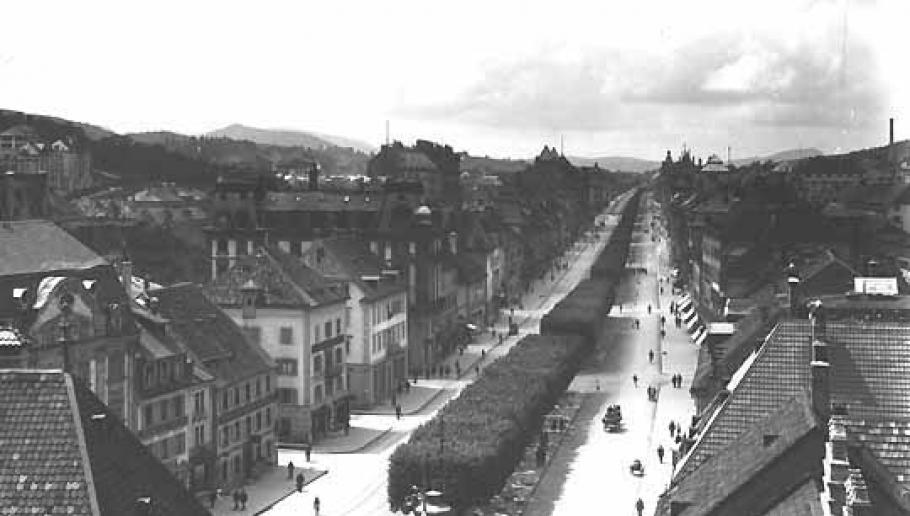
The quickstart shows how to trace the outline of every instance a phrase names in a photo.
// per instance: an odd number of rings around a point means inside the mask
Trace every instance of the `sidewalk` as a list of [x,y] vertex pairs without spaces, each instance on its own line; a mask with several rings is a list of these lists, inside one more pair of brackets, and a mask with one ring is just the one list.
[[[551,280],[548,274],[541,280],[535,280],[528,291],[522,295],[521,304],[525,309],[514,309],[513,321],[519,325],[519,335],[508,336],[508,321],[511,311],[507,309],[500,310],[497,323],[492,327],[496,332],[496,336],[487,328],[473,341],[469,343],[463,353],[453,353],[439,363],[444,367],[449,365],[451,372],[450,376],[419,377],[416,384],[412,383],[409,392],[404,392],[396,397],[396,401],[402,408],[402,415],[412,415],[419,414],[448,390],[455,388],[457,382],[473,378],[482,371],[483,367],[494,359],[491,351],[502,346],[510,347],[529,332],[536,333],[537,328],[527,328],[528,321],[532,321],[537,312],[549,302],[553,302],[552,295],[559,287],[565,288],[564,282],[570,275],[578,276],[580,262],[585,270],[590,266],[589,261],[598,254],[606,240],[606,236],[598,232],[599,238],[587,243],[578,243],[565,257],[570,264],[566,269],[557,271]],[[381,404],[366,409],[352,410],[352,414],[373,415],[395,415],[395,409],[389,400]],[[456,371],[460,369],[461,374],[456,377]],[[503,336],[502,342],[499,341],[499,335]]]
[[[257,476],[249,481],[245,488],[248,495],[246,510],[233,510],[234,505],[231,493],[225,493],[217,499],[213,508],[209,509],[213,516],[223,516],[241,514],[257,515],[263,512],[296,491],[295,480],[287,480],[287,467],[273,466],[264,470]],[[306,486],[327,473],[327,471],[313,468],[296,468],[293,474],[303,473]],[[204,507],[209,508],[210,503],[207,495],[198,497]]]

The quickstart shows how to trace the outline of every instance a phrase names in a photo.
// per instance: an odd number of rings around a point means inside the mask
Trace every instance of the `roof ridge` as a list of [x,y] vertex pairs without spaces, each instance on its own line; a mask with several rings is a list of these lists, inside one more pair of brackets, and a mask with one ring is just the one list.
[[88,452],[88,448],[82,423],[81,410],[76,398],[74,382],[72,376],[68,373],[61,372],[62,373],[69,403],[71,410],[69,411],[73,418],[74,430],[77,436],[77,441],[80,454],[82,458],[82,464],[86,481],[86,488],[89,500],[93,513],[100,516],[101,514],[93,477],[90,458]]

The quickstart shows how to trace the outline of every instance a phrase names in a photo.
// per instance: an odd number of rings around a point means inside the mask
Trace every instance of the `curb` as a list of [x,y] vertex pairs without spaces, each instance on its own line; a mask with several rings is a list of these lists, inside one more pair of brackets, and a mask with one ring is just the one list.
[[[269,504],[253,513],[254,516],[257,516],[266,512],[272,509],[276,505],[290,496],[296,492],[296,488],[292,488],[291,491],[281,496]],[[309,484],[320,478],[329,472],[325,470],[319,472],[312,476],[312,478],[304,483],[304,487]]]
[[[319,451],[317,447],[311,447],[311,453],[329,454],[351,454],[360,452],[386,436],[392,432],[392,427],[388,427],[377,435],[371,438],[364,443],[355,447],[354,449],[339,451]],[[277,443],[276,446],[283,449],[290,449],[299,451],[304,449],[305,445],[294,443]]]

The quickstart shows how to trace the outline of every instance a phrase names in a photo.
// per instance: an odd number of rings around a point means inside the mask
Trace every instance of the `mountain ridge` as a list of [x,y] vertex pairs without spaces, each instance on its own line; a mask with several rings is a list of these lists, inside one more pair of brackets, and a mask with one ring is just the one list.
[[367,153],[376,152],[376,147],[365,142],[350,138],[307,131],[288,129],[264,129],[236,123],[204,133],[208,137],[224,137],[237,140],[245,140],[259,144],[292,147],[306,147],[324,149],[331,146],[347,147]]

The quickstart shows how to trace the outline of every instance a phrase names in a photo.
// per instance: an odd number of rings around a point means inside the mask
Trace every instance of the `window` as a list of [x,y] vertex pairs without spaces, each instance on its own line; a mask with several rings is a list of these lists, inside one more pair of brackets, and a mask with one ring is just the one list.
[[169,439],[166,438],[159,441],[160,452],[159,450],[160,455],[159,455],[162,460],[167,459],[169,455],[168,444]]
[[245,425],[246,435],[248,435],[252,434],[252,417],[248,415],[245,419]]
[[261,378],[257,377],[256,382],[256,388],[255,393],[257,398],[261,397],[262,393],[262,391]]
[[200,391],[195,393],[194,394],[194,417],[205,414],[205,391]]
[[241,423],[239,419],[234,423],[234,439],[238,441],[242,439],[241,436]]
[[265,379],[265,389],[267,393],[271,392],[271,385],[270,376],[266,376]]
[[340,335],[342,332],[342,325],[341,318],[336,318],[336,327],[335,331],[336,335]]
[[205,444],[205,427],[204,423],[194,426],[194,446],[200,446]]
[[267,427],[271,425],[272,421],[271,410],[271,408],[267,406],[265,414],[266,424]]
[[159,401],[160,420],[165,422],[168,418],[168,401],[167,399]]
[[344,361],[343,354],[343,350],[342,346],[339,346],[335,348],[335,360],[336,364],[342,364]]
[[226,481],[228,476],[228,462],[226,459],[222,461],[222,466],[221,470],[222,476],[222,481]]
[[244,401],[248,403],[251,399],[251,385],[248,381],[245,385],[245,396]]
[[152,426],[153,422],[153,404],[149,404],[144,407],[144,424],[145,428]]
[[237,455],[233,457],[233,470],[235,474],[239,474],[241,470],[241,456]]
[[233,390],[234,396],[234,405],[239,407],[240,403],[240,391],[239,387],[235,387]]
[[279,375],[292,376],[296,376],[298,372],[297,371],[297,361],[293,359],[278,359],[276,361],[278,373]]
[[291,327],[280,327],[280,344],[285,345],[293,345],[293,332]]
[[318,343],[321,339],[320,334],[320,327],[318,324],[314,326],[314,343]]
[[172,438],[173,442],[171,447],[175,455],[179,455],[185,453],[186,449],[186,437],[185,433],[180,433]]
[[321,354],[317,354],[313,359],[313,372],[314,374],[318,374],[322,372],[322,358]]
[[183,394],[173,398],[172,400],[174,416],[175,418],[179,418],[185,416],[185,403]]
[[261,430],[262,424],[262,412],[257,410],[256,415],[255,424],[255,428],[257,432]]
[[323,390],[322,385],[316,385],[314,391],[315,392],[314,399],[316,404],[318,404],[322,402],[323,396]]
[[279,402],[283,404],[297,404],[297,390],[292,388],[279,388],[278,391],[279,398]]
[[328,339],[332,337],[332,325],[331,321],[327,321],[324,325],[325,338]]
[[229,394],[226,390],[223,392],[222,399],[222,409],[226,411],[227,409],[228,411],[229,403]]

